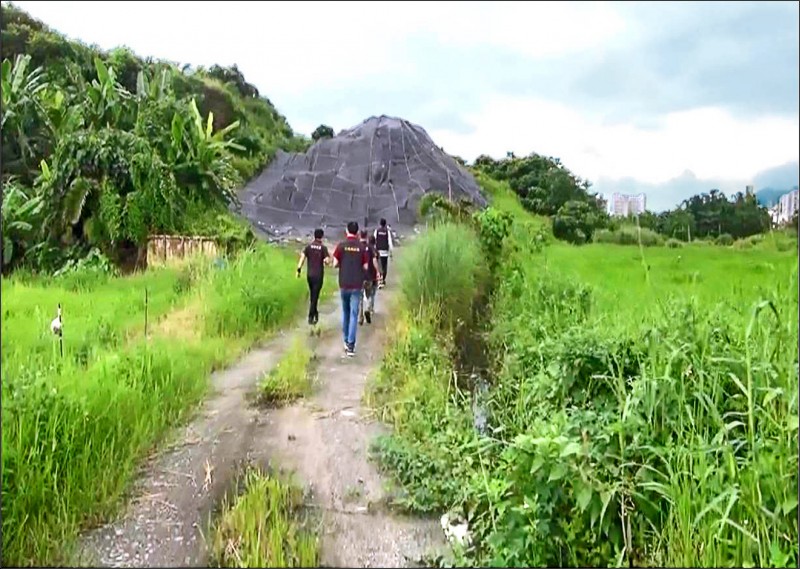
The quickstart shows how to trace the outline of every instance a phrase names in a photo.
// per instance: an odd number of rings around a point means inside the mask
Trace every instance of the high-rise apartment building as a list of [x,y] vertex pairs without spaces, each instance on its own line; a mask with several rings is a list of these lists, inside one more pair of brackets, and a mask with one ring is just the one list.
[[799,209],[798,204],[800,197],[798,189],[796,187],[795,189],[781,196],[777,205],[777,215],[773,216],[777,224],[783,224],[790,221],[798,210]]
[[632,215],[640,215],[644,213],[646,209],[646,197],[644,193],[633,195],[627,195],[619,193],[613,193],[609,202],[609,213],[614,216],[619,216],[626,217]]

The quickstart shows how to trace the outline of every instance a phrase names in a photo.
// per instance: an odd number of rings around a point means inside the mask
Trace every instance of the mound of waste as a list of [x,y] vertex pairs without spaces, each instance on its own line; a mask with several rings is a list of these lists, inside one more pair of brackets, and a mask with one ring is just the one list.
[[440,193],[454,200],[467,199],[482,208],[486,203],[473,176],[455,160],[436,146],[424,129],[403,119],[381,116],[371,117],[356,127],[340,132],[336,137],[319,140],[303,154],[278,153],[272,164],[240,191],[241,213],[263,232],[271,236],[307,231],[316,227],[341,227],[352,220],[369,227],[375,227],[383,217],[396,228],[413,226],[417,221],[419,199],[428,192]]

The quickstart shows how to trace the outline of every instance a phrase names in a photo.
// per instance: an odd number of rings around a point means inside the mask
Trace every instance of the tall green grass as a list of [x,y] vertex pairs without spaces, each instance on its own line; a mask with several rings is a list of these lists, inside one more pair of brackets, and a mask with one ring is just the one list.
[[[296,312],[306,284],[293,277],[293,257],[277,249],[261,246],[224,267],[213,266],[210,261],[192,263],[182,268],[158,270],[135,276],[98,282],[89,290],[75,292],[51,286],[3,280],[2,411],[3,564],[26,565],[66,562],[79,529],[112,515],[140,460],[157,443],[168,427],[177,423],[204,394],[210,372]],[[64,359],[48,326],[59,301],[64,307]],[[148,287],[150,340],[144,338],[144,287]]]
[[429,230],[423,239],[416,240],[403,255],[401,262],[405,276],[401,283],[401,289],[406,305],[417,311],[425,311],[434,310],[450,324],[460,320],[468,320],[475,291],[480,285],[486,271],[486,260],[482,258],[480,245],[474,233],[467,227],[450,223],[446,223]]
[[[604,566],[625,564],[667,566],[785,566],[797,564],[798,332],[797,257],[777,247],[747,250],[690,244],[681,249],[653,248],[645,251],[604,244],[575,247],[557,243],[537,254],[516,242],[527,234],[515,226],[491,304],[486,350],[490,363],[489,390],[482,403],[490,427],[482,435],[472,426],[477,397],[455,382],[454,340],[411,310],[398,322],[393,345],[372,388],[371,401],[394,427],[393,435],[379,440],[378,459],[401,486],[396,503],[413,510],[435,512],[458,509],[467,517],[476,545],[459,554],[457,562],[488,566]],[[418,279],[423,265],[411,264],[403,278]]]

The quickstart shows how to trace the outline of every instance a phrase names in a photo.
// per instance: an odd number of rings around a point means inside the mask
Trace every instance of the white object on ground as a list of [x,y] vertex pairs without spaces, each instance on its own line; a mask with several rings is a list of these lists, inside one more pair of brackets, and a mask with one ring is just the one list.
[[460,546],[470,546],[472,543],[472,538],[469,532],[468,524],[465,520],[459,523],[455,516],[451,517],[448,512],[441,517],[441,525],[446,537],[451,544],[456,543]]

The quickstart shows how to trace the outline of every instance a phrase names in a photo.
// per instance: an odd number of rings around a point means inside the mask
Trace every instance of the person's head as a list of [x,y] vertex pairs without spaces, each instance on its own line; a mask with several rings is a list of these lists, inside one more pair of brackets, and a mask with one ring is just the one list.
[[316,240],[320,240],[324,237],[324,233],[323,229],[320,228],[316,228],[314,232],[314,237]]
[[367,239],[367,233],[368,233],[366,229],[362,229],[360,232],[360,237],[362,241],[366,241]]
[[386,227],[387,223],[386,219],[385,218],[381,218],[380,221],[380,226],[382,227]]
[[369,245],[375,246],[374,245],[376,244],[376,240],[374,235],[370,235],[368,241]]
[[354,236],[358,235],[359,230],[359,226],[357,222],[353,221],[352,221],[347,224],[347,233],[350,235]]

